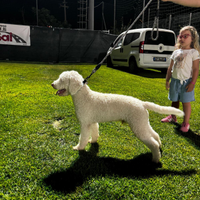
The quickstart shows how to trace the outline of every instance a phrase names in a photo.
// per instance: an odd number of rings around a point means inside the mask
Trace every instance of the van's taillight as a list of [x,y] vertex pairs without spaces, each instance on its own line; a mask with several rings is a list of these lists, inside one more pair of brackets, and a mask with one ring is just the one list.
[[144,53],[144,41],[142,41],[141,43],[140,41],[139,52],[140,53]]

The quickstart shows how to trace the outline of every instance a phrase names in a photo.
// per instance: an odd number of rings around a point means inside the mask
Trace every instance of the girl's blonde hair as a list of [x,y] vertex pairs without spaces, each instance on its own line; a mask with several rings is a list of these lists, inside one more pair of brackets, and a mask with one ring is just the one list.
[[[196,49],[200,54],[199,40],[199,36],[197,32],[196,28],[195,28],[192,26],[187,26],[183,27],[180,31],[179,34],[183,31],[188,30],[190,31],[192,39],[191,46],[189,47]],[[181,45],[178,39],[175,46],[177,48],[175,49],[180,49],[181,47]]]

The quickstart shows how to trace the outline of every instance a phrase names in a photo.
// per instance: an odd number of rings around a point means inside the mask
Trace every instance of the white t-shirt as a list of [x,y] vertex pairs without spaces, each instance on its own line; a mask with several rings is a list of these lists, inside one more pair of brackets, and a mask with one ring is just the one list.
[[190,49],[186,50],[180,49],[178,49],[174,51],[171,57],[171,58],[174,62],[174,64],[172,68],[172,77],[179,80],[184,81],[192,77],[193,69],[192,71],[193,61],[200,59],[200,57],[199,52],[195,49]]

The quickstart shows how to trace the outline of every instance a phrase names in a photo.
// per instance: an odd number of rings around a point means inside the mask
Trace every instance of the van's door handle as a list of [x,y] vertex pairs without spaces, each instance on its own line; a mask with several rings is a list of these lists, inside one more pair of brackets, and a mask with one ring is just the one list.
[[123,53],[123,48],[120,48],[120,53]]

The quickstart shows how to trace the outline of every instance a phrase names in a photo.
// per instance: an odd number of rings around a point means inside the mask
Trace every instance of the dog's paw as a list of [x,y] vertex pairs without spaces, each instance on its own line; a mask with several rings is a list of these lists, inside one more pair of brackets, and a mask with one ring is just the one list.
[[78,145],[77,145],[73,147],[73,150],[84,150],[84,148],[82,148]]
[[74,150],[78,150],[78,146],[74,146],[73,149]]
[[91,139],[87,142],[92,143],[97,143],[97,140],[93,140]]

